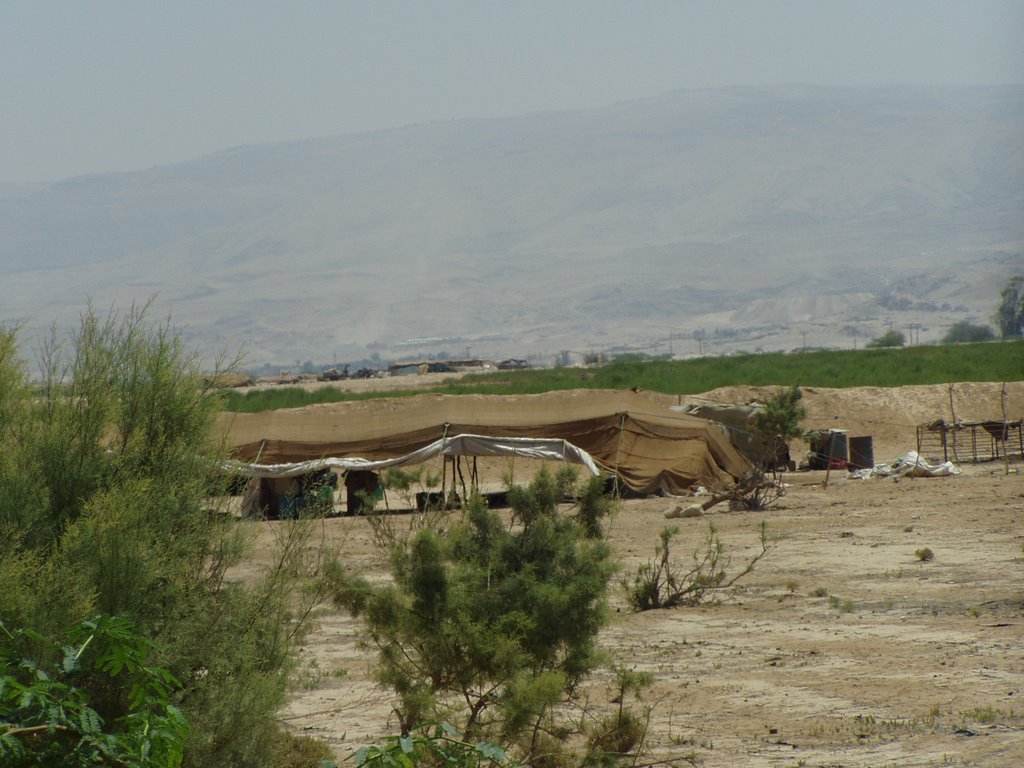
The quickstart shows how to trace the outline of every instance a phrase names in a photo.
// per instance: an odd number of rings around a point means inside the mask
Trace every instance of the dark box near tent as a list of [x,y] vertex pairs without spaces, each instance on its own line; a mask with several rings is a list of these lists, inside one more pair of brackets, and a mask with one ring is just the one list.
[[851,470],[864,469],[874,469],[873,440],[872,436],[858,436],[849,438],[849,467]]
[[810,443],[811,451],[809,462],[809,466],[812,470],[835,469],[842,469],[847,467],[849,463],[848,432],[844,430],[831,429],[818,432]]

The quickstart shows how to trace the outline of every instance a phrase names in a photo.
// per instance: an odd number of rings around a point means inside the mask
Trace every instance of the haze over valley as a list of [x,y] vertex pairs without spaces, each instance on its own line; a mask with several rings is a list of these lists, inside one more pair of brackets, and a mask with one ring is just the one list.
[[74,177],[51,184],[0,184],[0,321],[22,324],[29,340],[56,323],[72,327],[88,296],[100,309],[155,298],[154,315],[170,315],[207,357],[244,347],[248,364],[429,356],[442,353],[500,358],[621,349],[680,355],[830,346],[852,347],[894,326],[922,342],[937,340],[954,321],[988,322],[1005,279],[1024,270],[1024,87],[836,87],[792,86],[683,90],[595,109],[536,113],[510,118],[437,122],[298,142],[245,146],[149,170]]

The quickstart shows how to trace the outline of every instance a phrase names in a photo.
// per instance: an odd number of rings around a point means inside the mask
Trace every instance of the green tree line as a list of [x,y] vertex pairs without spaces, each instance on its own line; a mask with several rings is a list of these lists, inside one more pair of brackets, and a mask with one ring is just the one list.
[[603,366],[585,369],[563,368],[510,371],[465,376],[436,388],[377,393],[349,393],[330,386],[310,392],[290,387],[241,393],[233,390],[225,394],[224,409],[233,411],[255,412],[327,402],[384,397],[401,397],[431,392],[443,394],[532,394],[561,389],[635,387],[672,394],[696,394],[731,385],[788,386],[797,381],[803,386],[842,388],[860,386],[890,387],[963,381],[1024,381],[1024,341],[1011,341],[1004,343],[968,343],[857,350],[751,354],[681,360],[622,358]]

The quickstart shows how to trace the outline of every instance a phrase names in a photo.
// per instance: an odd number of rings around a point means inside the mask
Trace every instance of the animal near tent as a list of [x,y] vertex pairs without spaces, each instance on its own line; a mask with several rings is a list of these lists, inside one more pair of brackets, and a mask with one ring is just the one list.
[[[329,466],[328,459],[355,459],[365,462],[387,461],[391,465],[421,461],[423,448],[465,435],[499,440],[465,441],[464,455],[483,455],[481,445],[502,444],[502,438],[562,440],[593,459],[594,465],[634,492],[680,494],[696,484],[730,484],[748,470],[750,464],[732,444],[722,426],[690,415],[676,413],[635,391],[575,390],[523,396],[429,395],[326,404],[249,414],[222,414],[222,422],[238,471],[255,476],[278,476],[292,465],[306,463],[305,469]],[[517,453],[514,440],[505,440],[509,453]],[[567,460],[585,461],[567,455]]]

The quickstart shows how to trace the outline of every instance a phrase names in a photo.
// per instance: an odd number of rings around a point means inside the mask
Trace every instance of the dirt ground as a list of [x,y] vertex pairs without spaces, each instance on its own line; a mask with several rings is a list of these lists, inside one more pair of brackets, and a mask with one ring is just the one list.
[[[620,663],[652,672],[656,683],[643,700],[651,709],[647,747],[652,759],[690,761],[706,766],[1020,766],[1024,760],[1024,464],[961,464],[962,474],[946,478],[853,480],[841,473],[805,472],[788,473],[786,495],[768,512],[732,512],[715,508],[704,517],[666,521],[663,514],[679,500],[656,498],[624,501],[609,534],[624,576],[652,557],[659,530],[670,522],[680,528],[676,553],[685,562],[714,523],[736,567],[758,549],[759,522],[767,521],[773,551],[715,605],[634,614],[628,611],[621,589],[611,588],[612,617],[601,635],[601,646]],[[397,729],[388,695],[372,683],[373,654],[358,645],[359,623],[342,613],[325,610],[303,653],[306,680],[285,718],[290,728],[328,741],[339,759]],[[915,424],[951,414],[948,386],[892,389],[805,390],[810,426],[835,426],[874,436],[876,462],[887,461],[914,447]],[[321,533],[340,547],[347,565],[371,577],[386,577],[365,518],[337,518],[324,521]],[[1000,384],[957,384],[952,402],[959,418],[1001,418]],[[267,561],[279,522],[251,522],[258,547],[245,571],[253,572]],[[608,674],[595,675],[586,691],[593,712],[609,706]],[[1006,400],[1011,420],[1024,414],[1024,382],[1008,385]],[[745,401],[760,393],[748,387],[706,393],[705,399]],[[920,561],[915,553],[927,547],[935,554],[932,561]],[[395,516],[396,525],[406,525],[411,515]]]

